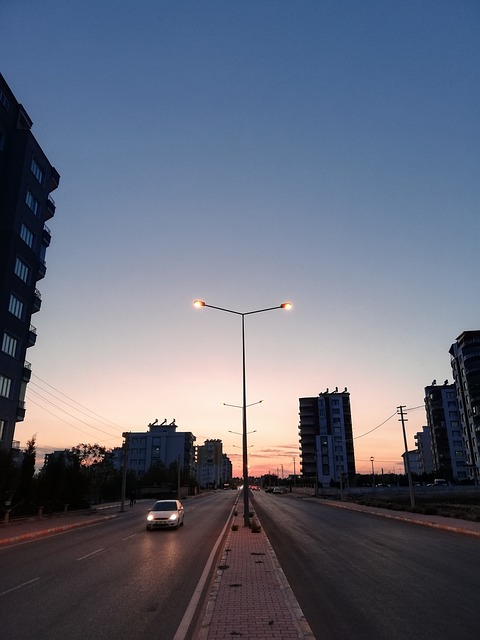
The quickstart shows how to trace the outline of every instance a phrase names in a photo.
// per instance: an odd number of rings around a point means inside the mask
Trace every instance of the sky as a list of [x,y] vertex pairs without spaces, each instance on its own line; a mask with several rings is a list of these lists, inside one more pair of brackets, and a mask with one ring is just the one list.
[[242,384],[241,317],[209,308],[194,309],[193,300],[244,313],[292,302],[294,307],[245,317],[246,361],[250,474],[300,472],[298,421],[299,398],[346,386],[350,393],[357,472],[382,471],[401,472],[404,447],[397,406],[406,407],[408,447],[425,422],[424,388],[433,381],[452,380],[448,349],[462,331],[479,329],[480,147],[480,3],[476,0],[138,0],[134,3],[121,0],[0,0],[0,70],[33,121],[32,131],[62,179],[54,194],[57,215],[47,223],[52,233],[45,279],[38,282],[43,307],[32,319],[39,337],[27,354],[34,373],[27,392],[27,415],[14,432],[22,447],[35,434],[39,454],[85,442],[119,447],[123,431],[145,431],[151,421],[175,420],[179,431],[191,431],[198,441],[219,437],[233,462],[234,475],[241,475]]

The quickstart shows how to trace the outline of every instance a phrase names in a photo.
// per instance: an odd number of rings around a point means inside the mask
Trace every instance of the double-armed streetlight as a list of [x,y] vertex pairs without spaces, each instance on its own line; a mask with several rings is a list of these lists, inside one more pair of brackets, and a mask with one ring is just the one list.
[[233,310],[207,304],[203,300],[197,299],[193,303],[196,308],[206,307],[241,316],[242,354],[243,391],[242,395],[243,399],[242,406],[243,427],[242,432],[243,454],[243,491],[244,513],[244,526],[249,526],[249,495],[247,441],[247,418],[246,411],[247,407],[246,396],[246,371],[245,348],[245,316],[252,315],[278,309],[284,309],[288,310],[292,308],[292,303],[286,302],[280,305],[248,312],[240,312]]

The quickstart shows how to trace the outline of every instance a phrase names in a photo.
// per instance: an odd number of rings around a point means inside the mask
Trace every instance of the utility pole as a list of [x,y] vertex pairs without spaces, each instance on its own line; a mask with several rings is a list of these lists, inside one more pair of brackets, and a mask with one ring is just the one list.
[[121,507],[120,511],[123,513],[125,510],[126,481],[127,475],[127,463],[128,443],[128,439],[129,433],[125,432],[121,435],[124,439],[123,448],[123,462],[122,475],[121,498]]
[[180,464],[181,458],[179,453],[177,461],[177,487],[177,499],[181,501],[181,481],[180,468]]
[[294,472],[294,486],[296,489],[296,459],[294,456],[293,460]]
[[405,452],[405,456],[409,486],[410,500],[411,507],[415,507],[415,500],[411,473],[410,464],[405,426],[405,422],[407,419],[405,418],[406,414],[404,411],[405,405],[397,407],[397,409],[400,416],[399,422],[400,420],[402,424],[403,437],[404,441]]

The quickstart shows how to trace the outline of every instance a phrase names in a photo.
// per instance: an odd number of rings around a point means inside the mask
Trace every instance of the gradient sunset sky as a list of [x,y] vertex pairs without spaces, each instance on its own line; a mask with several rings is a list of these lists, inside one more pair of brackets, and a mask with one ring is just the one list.
[[293,301],[292,311],[278,310],[246,318],[248,403],[263,402],[248,409],[251,474],[299,470],[298,399],[338,387],[350,391],[357,471],[370,472],[372,455],[377,470],[400,472],[403,443],[396,407],[406,406],[409,447],[414,448],[414,435],[425,423],[424,386],[452,378],[448,349],[463,330],[480,329],[479,264],[480,212],[480,3],[476,0],[177,0],[63,0],[0,0],[0,70],[34,122],[33,132],[62,179],[54,196],[58,211],[49,224],[53,241],[47,253],[47,277],[38,283],[44,303],[32,320],[38,331],[37,344],[26,354],[34,372],[27,393],[27,415],[14,434],[23,446],[36,433],[39,453],[87,442],[120,446],[122,431],[144,431],[152,420],[175,420],[179,430],[194,432],[200,445],[207,438],[220,438],[240,475],[241,436],[241,410],[231,406],[242,404],[240,317],[209,309],[193,309],[194,298],[242,313]]

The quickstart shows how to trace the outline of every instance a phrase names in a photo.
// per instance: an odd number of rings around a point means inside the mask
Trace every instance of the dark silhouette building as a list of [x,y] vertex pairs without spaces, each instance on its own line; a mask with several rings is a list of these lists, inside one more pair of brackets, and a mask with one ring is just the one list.
[[355,464],[352,423],[350,401],[350,395],[346,388],[343,392],[327,390],[315,397],[305,397],[299,399],[299,428],[302,475],[315,478],[321,486],[329,486],[331,482],[339,483],[348,481],[353,485],[355,477]]
[[458,337],[449,350],[459,409],[462,434],[466,452],[466,466],[469,479],[480,485],[480,330],[465,331]]
[[45,223],[55,215],[55,203],[49,194],[58,187],[60,177],[55,168],[51,165],[31,131],[32,122],[24,108],[16,99],[2,75],[0,74],[0,412],[0,447],[7,451],[11,450],[16,423],[23,420],[25,415],[25,391],[31,375],[31,366],[26,360],[27,349],[36,343],[36,329],[31,323],[32,315],[40,310],[41,296],[36,284],[46,275],[45,255],[51,239],[50,231]]
[[433,465],[436,476],[451,481],[463,481],[467,479],[465,452],[455,385],[446,381],[441,385],[437,385],[435,380],[431,385],[425,387],[425,407],[430,436],[431,449],[433,460]]

